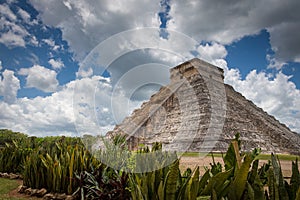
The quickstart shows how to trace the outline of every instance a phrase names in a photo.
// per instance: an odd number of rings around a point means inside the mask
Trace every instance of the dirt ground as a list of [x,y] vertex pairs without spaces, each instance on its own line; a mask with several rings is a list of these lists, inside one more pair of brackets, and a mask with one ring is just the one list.
[[[210,156],[204,157],[192,157],[184,156],[180,158],[180,167],[181,171],[182,171],[188,168],[188,167],[192,169],[192,171],[195,167],[199,166],[200,168],[200,176],[201,174],[203,175],[205,171],[204,167],[207,166],[209,167],[211,162],[212,163],[214,162]],[[292,161],[281,160],[280,162],[284,178],[285,177],[291,177]],[[219,162],[224,166],[223,160],[222,157],[216,157],[214,158],[216,163]],[[265,160],[260,160],[259,165],[262,165],[268,161]]]
[[[28,195],[18,193],[18,188],[17,188],[13,190],[8,193],[8,198],[14,197],[15,198],[25,199],[28,200],[41,200],[41,198],[33,197],[32,197]],[[18,180],[19,185],[22,185],[23,183],[23,181],[22,180]]]

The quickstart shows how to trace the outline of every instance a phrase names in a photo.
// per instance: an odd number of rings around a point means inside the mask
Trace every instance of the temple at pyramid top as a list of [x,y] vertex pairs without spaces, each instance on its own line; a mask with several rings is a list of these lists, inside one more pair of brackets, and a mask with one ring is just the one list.
[[202,76],[204,76],[214,78],[214,80],[218,81],[223,83],[224,79],[224,73],[223,69],[204,61],[197,58],[193,58],[195,59],[190,60],[170,69],[171,78],[170,76],[171,81],[175,81],[181,78],[183,78],[182,76],[188,77],[199,73],[200,72]]
[[143,103],[139,109],[134,110],[132,114],[124,119],[122,123],[115,126],[114,130],[106,134],[109,138],[117,134],[125,135],[130,149],[137,149],[139,144],[150,145],[156,142],[161,142],[166,150],[202,152],[221,152],[226,151],[230,142],[236,133],[240,133],[242,144],[242,150],[249,151],[259,146],[264,153],[281,153],[300,154],[300,136],[292,131],[286,126],[267,113],[233,89],[230,85],[224,84],[224,78],[223,69],[196,58],[195,58],[170,69],[170,84],[164,86],[147,101]]

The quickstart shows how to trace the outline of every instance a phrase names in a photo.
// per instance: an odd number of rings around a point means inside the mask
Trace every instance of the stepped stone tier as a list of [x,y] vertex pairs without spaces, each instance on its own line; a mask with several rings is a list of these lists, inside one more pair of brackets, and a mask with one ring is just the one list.
[[202,152],[222,152],[226,151],[230,142],[234,137],[236,133],[240,133],[240,137],[242,142],[242,150],[249,151],[256,147],[260,147],[263,152],[268,153],[272,152],[277,153],[281,153],[300,154],[300,137],[297,133],[293,132],[286,126],[259,108],[253,103],[237,92],[230,85],[224,84],[223,70],[200,59],[195,58],[191,60],[170,69],[171,81],[169,85],[161,87],[157,93],[151,96],[149,101],[143,103],[139,109],[134,110],[132,114],[124,119],[122,123],[115,126],[114,130],[107,133],[108,138],[117,134],[121,134],[126,136],[129,149],[137,149],[139,144],[143,144],[151,146],[154,142],[162,142],[164,149],[185,152],[183,151]]

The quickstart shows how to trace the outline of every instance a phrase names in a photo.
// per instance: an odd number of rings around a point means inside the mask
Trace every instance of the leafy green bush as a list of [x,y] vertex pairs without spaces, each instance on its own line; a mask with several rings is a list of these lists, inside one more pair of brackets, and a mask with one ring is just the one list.
[[89,172],[101,163],[96,159],[87,151],[82,143],[80,138],[62,137],[46,137],[42,138],[32,137],[22,137],[20,138],[16,138],[10,143],[6,143],[5,147],[0,149],[0,172],[15,173],[19,173],[23,174],[23,181],[26,186],[37,189],[46,188],[50,192],[58,192],[72,194],[78,186],[78,184],[75,180],[75,172],[87,171]]
[[53,147],[51,149],[46,146],[41,146],[40,148],[36,148],[31,154],[27,156],[24,168],[24,184],[29,187],[36,188],[46,188],[52,192],[57,192],[71,194],[75,191],[79,184],[75,180],[75,172],[88,171],[88,172],[95,168],[99,165],[99,161],[94,158],[80,143],[71,145],[67,142],[63,140],[55,141],[55,146],[49,145]]
[[14,132],[10,130],[4,129],[0,129],[0,148],[5,146],[6,143],[11,143],[15,140],[18,140],[23,139],[28,137],[27,135],[22,133],[16,132]]
[[76,175],[76,180],[79,184],[78,188],[73,194],[76,198],[81,200],[90,199],[98,200],[105,199],[118,200],[120,199],[129,200],[131,196],[130,194],[128,177],[129,179],[129,174],[115,170],[102,164],[98,168],[91,172],[83,171]]
[[6,143],[5,147],[1,148],[0,151],[0,172],[15,173],[22,173],[24,168],[23,164],[24,164],[26,156],[30,154],[32,152],[32,148],[22,144],[23,140],[17,140],[10,143]]
[[[105,162],[100,163],[84,146],[80,138],[58,137],[47,137],[43,138],[29,137],[20,137],[6,143],[4,147],[0,148],[0,171],[4,172],[23,173],[25,185],[32,188],[45,188],[49,191],[73,194],[79,199],[126,199],[177,200],[182,199],[186,200],[205,199],[300,199],[300,176],[297,158],[292,163],[292,175],[289,183],[284,179],[279,160],[275,155],[271,154],[270,161],[260,167],[258,158],[260,149],[255,149],[251,152],[240,152],[239,134],[231,143],[223,159],[225,165],[213,162],[206,170],[205,174],[200,174],[198,167],[193,170],[188,169],[184,172],[180,172],[178,159],[176,153],[163,152],[161,143],[153,144],[152,149],[142,145],[138,151],[128,151],[124,137],[120,136],[113,139],[112,144],[104,140],[105,148],[93,152]],[[103,163],[113,164],[114,168],[108,166]],[[86,135],[86,139],[92,139]]]
[[192,172],[188,169],[182,176],[179,170],[179,161],[177,160],[169,166],[156,171],[139,174],[131,174],[130,179],[131,183],[132,199],[152,199],[157,200],[174,199],[186,199],[190,200],[195,199],[281,199],[300,199],[300,177],[298,167],[298,161],[292,162],[292,177],[290,183],[283,179],[281,168],[275,155],[271,154],[271,162],[263,165],[259,168],[259,161],[255,158],[260,154],[260,149],[255,149],[251,152],[241,153],[239,136],[238,133],[230,145],[223,159],[225,164],[224,168],[220,163],[213,162],[211,165],[201,177],[199,175],[199,167]]

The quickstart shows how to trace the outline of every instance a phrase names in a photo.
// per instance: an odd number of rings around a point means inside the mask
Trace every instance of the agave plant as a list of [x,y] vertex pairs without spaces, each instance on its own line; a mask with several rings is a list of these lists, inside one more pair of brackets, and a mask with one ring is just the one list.
[[0,148],[0,172],[15,173],[22,173],[23,169],[23,164],[25,161],[26,156],[30,154],[33,150],[27,146],[23,144],[23,139],[19,139],[21,140],[14,140],[10,143],[6,143],[4,147]]
[[123,199],[125,200],[130,199],[129,183],[128,179],[129,175],[124,172],[119,172],[113,169],[102,164],[96,169],[90,173],[86,171],[82,171],[80,174],[76,174],[76,180],[79,186],[73,195],[79,199],[83,200],[88,199],[96,199],[94,200],[101,199],[114,200]]
[[55,192],[59,192],[63,193],[72,194],[76,189],[78,185],[75,180],[75,172],[90,171],[99,165],[99,161],[94,158],[84,147],[81,143],[75,143],[74,145],[70,145],[70,143],[73,143],[73,140],[66,141],[66,138],[51,138],[45,142],[48,144],[43,143],[40,147],[36,148],[31,154],[27,156],[24,168],[24,184],[29,187],[36,188],[47,188],[48,191]]

